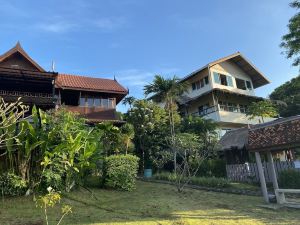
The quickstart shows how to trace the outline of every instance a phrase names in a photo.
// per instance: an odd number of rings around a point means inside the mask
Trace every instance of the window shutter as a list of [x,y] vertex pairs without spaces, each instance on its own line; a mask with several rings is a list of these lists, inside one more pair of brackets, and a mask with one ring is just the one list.
[[221,83],[219,74],[215,72],[213,72],[214,78],[215,83],[221,84],[219,83]]
[[231,76],[226,76],[228,86],[229,86],[233,87],[233,83],[232,78]]

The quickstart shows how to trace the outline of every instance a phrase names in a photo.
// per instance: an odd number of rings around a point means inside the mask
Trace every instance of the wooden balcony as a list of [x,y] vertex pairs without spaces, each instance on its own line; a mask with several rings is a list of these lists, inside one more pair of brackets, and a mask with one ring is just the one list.
[[5,101],[9,102],[13,102],[17,100],[19,98],[21,98],[21,100],[24,104],[37,105],[49,105],[54,107],[54,100],[55,100],[52,93],[44,93],[26,92],[14,91],[0,90],[0,95]]

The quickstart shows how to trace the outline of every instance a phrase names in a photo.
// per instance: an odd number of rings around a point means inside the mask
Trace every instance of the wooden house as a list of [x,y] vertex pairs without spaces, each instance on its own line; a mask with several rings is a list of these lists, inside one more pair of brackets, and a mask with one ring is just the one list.
[[23,103],[30,106],[35,105],[44,110],[58,108],[63,106],[68,110],[78,113],[87,119],[89,123],[96,123],[106,121],[110,121],[116,123],[122,123],[118,117],[116,111],[116,105],[127,95],[128,91],[114,79],[107,79],[57,73],[58,72],[47,72],[30,57],[24,50],[19,42],[11,49],[0,56],[0,96],[7,102],[15,102],[20,96]]

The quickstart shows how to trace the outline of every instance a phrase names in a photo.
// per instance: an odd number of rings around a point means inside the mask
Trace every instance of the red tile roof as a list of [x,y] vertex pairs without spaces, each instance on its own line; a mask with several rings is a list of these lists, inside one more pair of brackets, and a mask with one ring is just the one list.
[[102,92],[107,92],[116,93],[127,94],[128,90],[126,89],[115,80],[100,78],[95,78],[82,76],[66,74],[58,74],[57,78],[55,83],[57,88],[72,89],[85,90],[89,91]]

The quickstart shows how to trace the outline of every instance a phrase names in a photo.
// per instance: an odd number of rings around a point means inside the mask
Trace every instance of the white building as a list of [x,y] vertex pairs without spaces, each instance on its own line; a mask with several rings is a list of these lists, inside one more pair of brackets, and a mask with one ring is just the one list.
[[[182,97],[180,104],[180,109],[183,114],[188,115],[197,115],[212,119],[218,123],[220,128],[220,137],[229,130],[246,126],[249,124],[256,124],[260,122],[258,118],[250,120],[246,115],[248,105],[256,101],[264,99],[256,96],[255,95],[255,89],[271,82],[255,67],[255,66],[244,57],[240,52],[236,53],[210,63],[200,69],[193,72],[181,80],[181,82],[189,82],[189,89]],[[265,122],[273,120],[273,118],[264,118]]]

